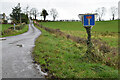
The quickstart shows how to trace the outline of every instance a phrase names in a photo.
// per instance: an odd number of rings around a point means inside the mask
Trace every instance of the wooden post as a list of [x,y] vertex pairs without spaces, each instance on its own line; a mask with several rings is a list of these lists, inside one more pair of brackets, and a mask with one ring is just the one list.
[[91,26],[86,26],[88,27],[85,27],[88,37],[87,42],[87,46],[88,48],[87,53],[90,53],[91,51],[92,46],[91,37]]

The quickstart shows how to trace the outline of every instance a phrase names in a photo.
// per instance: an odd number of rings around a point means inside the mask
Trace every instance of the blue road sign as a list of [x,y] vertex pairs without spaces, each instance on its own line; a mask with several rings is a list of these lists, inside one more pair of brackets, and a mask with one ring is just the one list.
[[84,26],[94,26],[95,24],[95,15],[85,15],[84,14],[83,19]]

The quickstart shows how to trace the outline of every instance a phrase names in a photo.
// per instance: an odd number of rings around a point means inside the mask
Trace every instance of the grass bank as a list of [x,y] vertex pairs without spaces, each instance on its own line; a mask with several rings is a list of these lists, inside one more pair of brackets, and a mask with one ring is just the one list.
[[34,51],[33,52],[34,58],[37,63],[41,65],[43,71],[48,73],[49,75],[46,77],[53,78],[117,78],[118,76],[118,70],[113,68],[113,67],[106,66],[106,65],[100,62],[95,62],[89,57],[91,56],[86,56],[86,46],[81,44],[77,44],[77,43],[65,38],[66,37],[61,37],[54,34],[51,34],[42,29],[37,26],[36,27],[42,31],[42,35],[38,37],[38,38],[35,43]]
[[28,31],[28,25],[25,24],[20,26],[21,25],[17,25],[15,26],[16,30],[13,29],[13,25],[9,24],[0,24],[0,29],[1,29],[0,33],[1,33],[0,37],[14,36],[17,35],[21,34]]

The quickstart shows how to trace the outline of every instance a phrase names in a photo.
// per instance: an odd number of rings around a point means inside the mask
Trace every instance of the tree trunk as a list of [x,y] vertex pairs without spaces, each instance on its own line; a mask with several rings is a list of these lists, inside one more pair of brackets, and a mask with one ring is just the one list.
[[114,20],[114,13],[113,15],[113,19],[111,20]]
[[53,17],[53,21],[55,21],[55,17]]
[[99,21],[101,21],[101,18],[99,16]]
[[35,21],[36,19],[36,14],[35,16]]
[[44,16],[44,22],[46,20],[46,16]]

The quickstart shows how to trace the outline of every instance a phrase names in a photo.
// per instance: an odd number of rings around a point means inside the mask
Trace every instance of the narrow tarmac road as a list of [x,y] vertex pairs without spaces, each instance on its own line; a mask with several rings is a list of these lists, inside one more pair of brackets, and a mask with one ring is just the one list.
[[0,41],[1,44],[2,42],[2,78],[44,78],[44,74],[43,76],[42,72],[38,71],[35,66],[32,62],[33,62],[32,55],[31,57],[32,53],[31,53],[34,46],[35,40],[41,33],[37,28],[35,28],[31,20],[31,24],[29,24],[29,28],[28,32],[25,33],[20,35],[8,37],[6,37],[6,40]]

